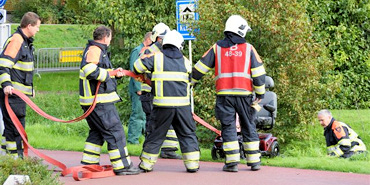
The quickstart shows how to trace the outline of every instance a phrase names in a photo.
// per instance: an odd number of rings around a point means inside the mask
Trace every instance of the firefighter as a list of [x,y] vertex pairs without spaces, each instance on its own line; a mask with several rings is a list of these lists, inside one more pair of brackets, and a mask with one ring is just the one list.
[[[261,60],[255,48],[244,39],[247,32],[251,30],[246,20],[238,15],[232,15],[227,20],[224,32],[225,38],[219,41],[210,48],[196,64],[193,68],[192,83],[196,83],[200,78],[213,68],[215,68],[216,90],[217,93],[215,110],[216,118],[220,120],[222,127],[223,148],[226,156],[223,171],[232,172],[237,172],[240,159],[239,147],[236,129],[236,114],[239,115],[241,130],[243,138],[243,145],[246,155],[247,166],[251,166],[251,170],[255,171],[260,169],[260,162],[259,139],[254,122],[256,114],[256,110],[250,106],[259,102],[263,99],[265,91],[265,70]],[[254,91],[257,98],[253,99],[253,91]]]
[[359,136],[351,127],[346,124],[342,122],[336,121],[332,116],[331,111],[324,109],[318,112],[318,119],[320,123],[324,128],[324,135],[326,140],[327,150],[328,155],[337,157],[348,158],[357,153],[361,153],[366,151],[366,147]]
[[138,168],[133,167],[126,145],[126,140],[124,130],[114,103],[122,101],[116,92],[117,81],[116,80],[124,75],[122,71],[118,72],[115,76],[110,76],[109,71],[113,70],[107,51],[109,45],[112,37],[112,33],[110,29],[104,26],[99,26],[94,30],[93,35],[94,40],[89,40],[83,55],[80,71],[80,81],[79,85],[80,93],[80,104],[85,113],[93,102],[98,81],[102,82],[98,91],[97,103],[95,108],[91,114],[86,119],[90,128],[88,136],[86,140],[82,159],[81,163],[85,165],[99,165],[101,148],[105,140],[106,141],[109,155],[114,171],[116,175],[131,175],[141,173]]
[[[129,84],[129,91],[131,102],[131,113],[128,126],[128,137],[127,142],[131,144],[139,144],[139,138],[143,132],[144,133],[145,133],[145,129],[146,121],[145,114],[143,111],[142,105],[140,99],[140,97],[142,93],[141,88],[141,83],[133,78],[131,76]],[[130,62],[130,70],[133,71],[133,65],[136,60],[139,56],[139,53],[141,53],[141,51],[146,49],[152,42],[150,36],[151,36],[151,32],[149,32],[145,34],[144,40],[140,45],[133,49],[130,55],[129,64]]]
[[172,125],[179,139],[182,155],[187,172],[196,172],[199,168],[199,158],[200,156],[198,142],[195,133],[196,126],[192,116],[190,104],[190,84],[191,64],[189,60],[184,57],[181,51],[184,40],[181,34],[174,30],[166,34],[163,41],[163,51],[144,55],[135,62],[134,67],[135,73],[139,74],[149,70],[152,74],[152,86],[154,95],[150,126],[146,139],[143,145],[143,150],[140,157],[141,161],[139,165],[143,172],[147,172],[152,171],[158,157],[160,148],[166,137],[166,134],[170,126]]
[[3,152],[6,151],[15,158],[23,158],[23,146],[21,137],[15,126],[11,120],[6,109],[4,99],[5,101],[5,95],[9,95],[9,103],[15,113],[20,121],[23,127],[25,127],[26,107],[26,103],[21,99],[18,96],[12,95],[13,88],[29,96],[34,96],[33,87],[34,49],[33,44],[33,37],[39,30],[41,21],[38,15],[32,12],[26,12],[22,18],[20,25],[17,29],[14,34],[9,37],[5,44],[5,46],[0,56],[0,81],[2,90],[0,90],[1,107],[5,129],[3,135],[5,138],[5,143],[2,137],[2,147]]
[[[178,140],[175,131],[171,125],[167,133],[166,138],[162,146],[160,157],[164,158],[173,159],[181,159],[181,156],[176,153],[178,149]],[[160,24],[155,25],[152,31],[151,39],[153,43],[149,48],[142,53],[142,55],[147,54],[154,53],[162,51],[162,44],[163,38],[166,33],[170,31],[169,27],[163,23],[158,23]],[[146,127],[149,131],[148,127],[151,127],[150,122],[150,118],[153,107],[153,93],[151,92],[152,88],[148,85],[142,82],[142,94],[140,98],[142,102],[143,109],[146,115]],[[152,77],[150,73],[146,73],[148,78]]]

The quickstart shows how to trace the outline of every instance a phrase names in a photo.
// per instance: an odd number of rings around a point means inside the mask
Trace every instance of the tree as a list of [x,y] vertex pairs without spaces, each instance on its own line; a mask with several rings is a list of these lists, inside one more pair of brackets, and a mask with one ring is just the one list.
[[313,34],[315,40],[322,43],[325,47],[329,49],[330,58],[334,63],[334,69],[323,74],[325,77],[324,82],[331,81],[336,81],[340,84],[340,88],[335,91],[335,98],[328,100],[331,108],[341,109],[346,108],[370,108],[370,29],[370,0],[324,0],[322,1],[307,1],[307,10],[310,17],[315,26]]
[[[194,58],[198,59],[219,39],[223,38],[224,23],[231,14],[239,14],[247,19],[253,30],[246,38],[257,49],[263,60],[268,74],[274,78],[276,87],[275,91],[278,95],[278,120],[279,125],[275,132],[279,132],[279,136],[281,140],[298,137],[302,138],[308,136],[303,132],[304,125],[309,124],[312,120],[316,111],[322,106],[321,97],[329,94],[325,85],[319,83],[321,78],[320,71],[330,69],[330,61],[325,58],[326,52],[312,38],[312,27],[303,7],[295,0],[288,2],[281,0],[264,1],[256,0],[245,1],[239,0],[230,1],[222,0],[201,0],[199,4],[200,19],[198,23],[200,30],[194,43]],[[112,47],[114,64],[122,66],[127,63],[130,50],[139,44],[145,32],[150,31],[155,24],[162,21],[174,29],[175,23],[175,1],[138,1],[130,0],[124,1],[104,0],[89,1],[83,0],[83,5],[94,12],[94,18],[102,23],[111,27],[114,31],[114,41]],[[213,75],[210,73],[203,78],[201,82],[195,89],[195,112],[214,126],[219,127],[214,116],[214,103],[215,97]],[[215,137],[202,127],[198,127],[198,135],[201,141],[203,139],[208,141]],[[125,108],[129,102],[125,101],[122,107],[121,116],[128,116],[130,110]],[[128,83],[123,81],[122,89]],[[127,89],[120,93],[125,95]]]
[[[200,19],[199,23],[200,31],[194,46],[195,58],[200,58],[203,53],[209,49],[216,40],[223,38],[224,23],[229,16],[233,14],[238,14],[244,16],[252,28],[252,32],[247,33],[246,40],[253,45],[259,53],[264,63],[268,75],[274,79],[275,83],[275,87],[274,91],[278,94],[278,125],[275,130],[279,135],[280,140],[295,138],[306,138],[308,134],[304,131],[305,125],[312,123],[316,111],[326,105],[322,100],[324,96],[330,96],[330,91],[331,87],[324,84],[320,84],[321,75],[320,71],[330,70],[331,66],[331,61],[326,58],[326,53],[320,44],[315,42],[312,38],[313,25],[311,25],[305,10],[303,6],[295,0],[291,1],[277,0],[266,1],[256,0],[245,1],[239,0],[230,1],[222,0],[203,0],[199,2],[199,9]],[[204,118],[214,124],[213,111],[213,106],[209,102],[214,103],[214,99],[215,93],[209,89],[215,85],[211,75],[207,75],[201,84],[196,90],[195,103],[203,107],[196,107],[196,111]]]

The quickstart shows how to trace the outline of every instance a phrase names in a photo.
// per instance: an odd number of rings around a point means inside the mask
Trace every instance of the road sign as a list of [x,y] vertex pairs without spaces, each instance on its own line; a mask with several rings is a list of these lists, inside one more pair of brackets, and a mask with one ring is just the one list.
[[[190,27],[190,25],[194,23],[195,21],[199,20],[199,14],[196,12],[197,4],[196,0],[180,0],[176,1],[176,7],[177,27],[177,31],[181,33],[183,36],[185,41],[186,40],[194,40],[195,36],[191,33],[192,31]],[[194,30],[195,32],[198,30]]]
[[6,2],[6,0],[0,0],[0,7],[4,6]]
[[6,21],[6,10],[4,9],[0,9],[0,24],[7,22]]

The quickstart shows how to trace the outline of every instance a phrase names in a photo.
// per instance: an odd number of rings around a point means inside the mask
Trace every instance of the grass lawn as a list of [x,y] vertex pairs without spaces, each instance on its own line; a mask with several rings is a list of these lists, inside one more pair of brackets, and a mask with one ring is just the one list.
[[[55,25],[42,24],[40,27],[40,31],[35,35],[34,45],[36,49],[45,48],[51,48],[74,47],[83,47],[87,44],[87,40],[92,38],[92,31],[94,28],[93,26],[77,25],[65,25],[61,24]],[[20,24],[11,24],[12,34],[17,28]]]
[[[287,167],[322,170],[370,174],[370,159],[369,154],[363,154],[355,156],[349,159],[340,159],[326,156],[326,152],[325,139],[323,135],[323,128],[316,122],[312,125],[307,125],[307,131],[311,139],[307,140],[297,140],[290,143],[280,143],[281,151],[281,155],[274,158],[262,158],[262,165]],[[62,119],[68,120],[76,117],[82,114],[78,99],[78,71],[72,72],[59,72],[41,73],[41,79],[35,76],[34,85],[35,83],[36,97],[32,100],[42,108],[45,112]],[[84,143],[89,129],[85,120],[75,123],[68,124],[51,122],[37,115],[28,106],[27,113],[27,124],[26,129],[31,145],[37,148],[56,150],[83,151]],[[365,110],[334,110],[332,111],[335,118],[348,124],[361,136],[365,144],[369,147],[370,137],[370,109]],[[201,148],[201,160],[206,161],[212,161],[210,148]],[[142,149],[142,145],[128,145],[130,155],[138,156]],[[103,153],[107,152],[106,147],[103,147]],[[140,138],[142,144],[144,137]],[[124,118],[123,123],[129,118]],[[124,131],[128,132],[126,126]]]

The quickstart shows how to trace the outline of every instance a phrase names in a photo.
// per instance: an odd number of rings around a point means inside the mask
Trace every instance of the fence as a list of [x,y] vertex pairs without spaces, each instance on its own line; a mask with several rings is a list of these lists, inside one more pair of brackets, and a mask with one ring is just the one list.
[[40,76],[39,72],[62,71],[75,70],[79,70],[84,48],[80,47],[71,47],[69,48],[44,48],[38,49],[35,56],[36,58],[35,73]]

